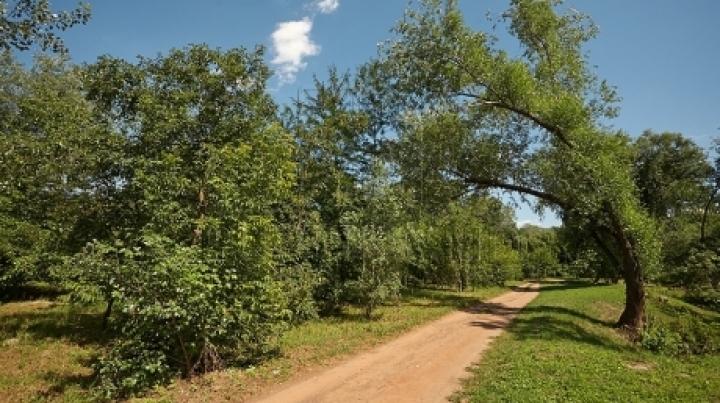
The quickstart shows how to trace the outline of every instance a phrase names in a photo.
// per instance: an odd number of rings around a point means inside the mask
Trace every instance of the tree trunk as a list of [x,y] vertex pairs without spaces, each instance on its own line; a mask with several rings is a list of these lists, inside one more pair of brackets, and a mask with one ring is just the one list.
[[636,335],[642,330],[645,310],[645,291],[641,264],[638,259],[636,253],[635,245],[625,232],[622,223],[612,207],[608,203],[605,209],[609,216],[612,226],[613,232],[612,234],[621,253],[622,268],[626,291],[625,306],[624,310],[616,325]]
[[637,258],[634,244],[624,231],[622,224],[612,208],[607,208],[613,227],[613,236],[621,253],[622,261],[623,277],[625,281],[626,294],[624,310],[616,325],[621,328],[625,329],[632,333],[636,334],[643,328],[643,319],[645,311],[645,291],[641,265]]
[[716,187],[712,192],[705,205],[703,211],[701,226],[700,242],[704,245],[706,238],[706,227],[708,216],[709,211],[711,207],[712,203],[720,189],[720,187]]
[[114,302],[114,298],[110,298],[107,302],[106,310],[105,311],[103,316],[102,327],[103,330],[107,330],[108,326],[108,324]]
[[624,266],[624,274],[626,293],[625,308],[620,318],[617,323],[617,326],[628,330],[635,333],[641,330],[643,326],[643,318],[645,310],[645,290],[643,281],[640,270],[637,270],[636,265],[633,264],[633,267]]

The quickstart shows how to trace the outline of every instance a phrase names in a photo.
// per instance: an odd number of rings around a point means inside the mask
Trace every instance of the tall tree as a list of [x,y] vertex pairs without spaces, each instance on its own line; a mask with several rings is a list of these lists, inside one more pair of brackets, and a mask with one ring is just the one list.
[[655,218],[662,229],[661,236],[663,243],[663,277],[668,281],[679,282],[677,274],[685,272],[685,267],[692,248],[697,247],[702,231],[702,218],[701,213],[712,190],[713,167],[708,163],[706,152],[693,141],[679,133],[657,133],[647,130],[635,140],[633,145],[634,153],[634,177],[640,192],[640,199],[645,209]]
[[633,147],[635,152],[634,161],[634,173],[636,182],[639,189],[642,203],[653,216],[658,219],[665,219],[672,216],[680,215],[687,210],[693,212],[698,210],[708,192],[707,185],[713,171],[712,166],[708,163],[705,151],[690,139],[683,136],[679,133],[656,133],[648,130],[635,140]]
[[63,255],[76,252],[89,240],[109,232],[109,227],[94,225],[89,218],[104,216],[115,185],[113,168],[120,157],[124,141],[119,135],[109,132],[94,122],[91,105],[84,99],[81,68],[70,65],[66,57],[57,58],[41,54],[36,57],[34,66],[28,70],[14,60],[10,51],[4,51],[0,58],[0,127],[2,131],[0,146],[3,151],[0,161],[0,233],[0,278],[11,283],[50,278],[48,268],[57,264]]
[[629,138],[609,131],[602,123],[617,115],[615,90],[592,72],[582,45],[598,33],[588,16],[571,9],[559,13],[561,2],[553,0],[514,0],[502,19],[522,50],[516,58],[498,47],[498,39],[487,33],[474,31],[466,25],[456,1],[426,0],[419,11],[409,10],[395,28],[398,38],[385,43],[382,60],[393,72],[392,89],[406,95],[406,108],[414,111],[405,115],[400,140],[411,143],[434,143],[424,161],[446,176],[469,188],[496,188],[535,199],[538,211],[547,207],[559,214],[572,214],[580,225],[594,228],[611,238],[621,259],[626,287],[625,309],[617,324],[636,332],[642,327],[645,304],[644,275],[656,268],[658,249],[654,223],[641,208],[632,178]]
[[99,259],[127,265],[127,271],[109,271],[116,288],[112,293],[121,312],[114,320],[123,338],[103,361],[100,370],[103,389],[113,396],[125,395],[167,380],[177,372],[187,377],[219,368],[225,361],[252,360],[272,348],[288,317],[285,289],[276,276],[282,242],[273,207],[288,200],[295,173],[292,138],[283,130],[276,116],[276,107],[265,87],[270,71],[263,62],[263,50],[232,49],[224,52],[199,44],[150,59],[142,57],[135,65],[105,56],[87,69],[86,91],[107,125],[129,138],[127,157],[130,169],[123,185],[134,202],[134,218],[116,245],[88,248]]

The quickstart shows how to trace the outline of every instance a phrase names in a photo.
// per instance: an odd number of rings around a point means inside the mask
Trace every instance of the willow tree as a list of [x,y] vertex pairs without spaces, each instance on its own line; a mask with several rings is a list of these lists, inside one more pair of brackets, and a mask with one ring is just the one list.
[[593,72],[582,46],[598,33],[589,17],[570,8],[562,12],[560,0],[512,0],[509,9],[495,22],[507,28],[520,50],[504,51],[495,35],[474,30],[468,26],[455,0],[424,0],[418,10],[409,10],[395,28],[396,38],[384,43],[379,65],[393,73],[388,85],[396,95],[393,100],[402,99],[407,113],[398,122],[399,148],[412,147],[413,153],[398,153],[402,164],[431,166],[445,177],[464,185],[468,190],[488,188],[511,192],[522,200],[530,201],[538,211],[548,208],[597,234],[596,240],[610,239],[613,244],[604,249],[618,255],[626,285],[626,305],[617,325],[635,331],[642,327],[645,304],[644,278],[657,264],[658,247],[653,222],[641,208],[632,178],[630,149],[628,136],[613,132],[604,124],[618,113],[616,91]]

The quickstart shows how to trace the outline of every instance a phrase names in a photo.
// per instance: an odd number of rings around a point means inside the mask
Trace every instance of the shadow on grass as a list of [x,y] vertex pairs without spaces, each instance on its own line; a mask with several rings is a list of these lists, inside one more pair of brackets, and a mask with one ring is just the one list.
[[[480,303],[480,296],[473,294],[474,290],[470,290],[466,292],[461,292],[454,289],[418,288],[410,288],[403,290],[400,300],[402,305],[413,306],[444,306],[455,307],[459,309],[475,305]],[[524,291],[520,286],[506,286],[507,291]],[[424,304],[415,302],[418,299],[425,299],[433,302]]]
[[66,292],[56,287],[45,284],[29,284],[12,287],[0,288],[0,302],[4,303],[25,301],[41,299],[50,300],[54,300],[63,295]]
[[[528,316],[523,315],[516,317],[507,329],[507,331],[513,334],[520,340],[549,340],[553,341],[564,340],[594,345],[608,349],[620,351],[624,351],[629,348],[624,346],[616,340],[611,337],[590,330],[579,322],[578,318],[582,318],[582,314],[567,319],[552,313],[547,314],[543,313],[544,308],[550,308],[552,307],[535,307],[535,313]],[[609,324],[596,320],[590,322],[601,322],[603,326],[611,327]]]
[[2,317],[3,325],[2,333],[11,338],[16,337],[20,334],[24,334],[33,340],[56,339],[69,341],[80,346],[86,346],[91,344],[102,345],[107,344],[112,338],[112,332],[102,330],[102,313],[90,313],[75,309],[64,310],[53,307],[35,311],[13,313]]
[[325,314],[321,316],[324,320],[329,321],[333,323],[343,323],[347,322],[352,323],[367,323],[377,321],[383,318],[383,313],[374,311],[369,318],[365,314],[361,312],[336,312]]
[[[537,305],[520,308],[509,307],[502,304],[486,302],[461,309],[466,312],[479,315],[486,314],[500,315],[502,318],[482,317],[472,321],[469,325],[490,329],[498,329],[507,326],[506,331],[513,334],[520,340],[565,340],[594,345],[613,350],[624,351],[628,348],[611,336],[594,329],[614,329],[614,321],[605,321],[577,310],[561,306],[545,305]],[[570,282],[552,282],[539,289],[540,293],[552,293],[599,286],[583,281],[572,281]],[[510,323],[511,316],[515,317]],[[518,291],[524,291],[521,287]]]
[[[69,375],[59,373],[55,371],[49,371],[42,377],[45,381],[51,384],[49,388],[37,394],[37,400],[42,401],[53,401],[65,395],[69,389],[81,390],[83,394],[87,395],[89,400],[91,391],[97,377],[93,374],[83,375],[77,374]],[[93,364],[88,360],[83,366],[89,367]]]
[[535,282],[541,285],[540,292],[560,292],[570,290],[582,289],[591,288],[611,286],[611,284],[594,284],[587,280],[578,280],[570,279],[568,280],[548,281],[546,280]]
[[[401,305],[414,306],[441,306],[462,307],[478,303],[478,297],[470,294],[465,295],[455,292],[444,292],[440,290],[430,289],[412,289],[403,293],[400,299]],[[432,301],[431,303],[425,304],[414,302],[418,299],[424,299]]]

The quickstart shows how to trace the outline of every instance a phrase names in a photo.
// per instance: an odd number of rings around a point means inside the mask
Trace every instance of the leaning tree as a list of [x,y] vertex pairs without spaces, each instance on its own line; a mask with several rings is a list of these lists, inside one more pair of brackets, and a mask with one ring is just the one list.
[[510,53],[502,49],[496,35],[471,29],[465,21],[456,0],[424,0],[418,10],[409,10],[394,29],[395,38],[384,43],[379,60],[372,63],[391,77],[387,84],[393,109],[399,101],[406,113],[395,122],[398,135],[397,154],[400,165],[432,167],[446,179],[453,180],[469,189],[496,189],[513,193],[523,200],[532,201],[539,212],[547,208],[564,217],[571,217],[574,224],[595,233],[594,240],[610,242],[602,250],[617,256],[626,285],[626,304],[617,324],[634,332],[642,327],[645,304],[644,280],[657,264],[659,249],[653,220],[641,208],[632,176],[631,153],[628,136],[613,131],[605,124],[618,113],[616,91],[593,73],[582,45],[596,35],[597,29],[589,17],[570,8],[562,12],[560,0],[512,0],[510,8],[493,22],[506,26],[519,49]]

